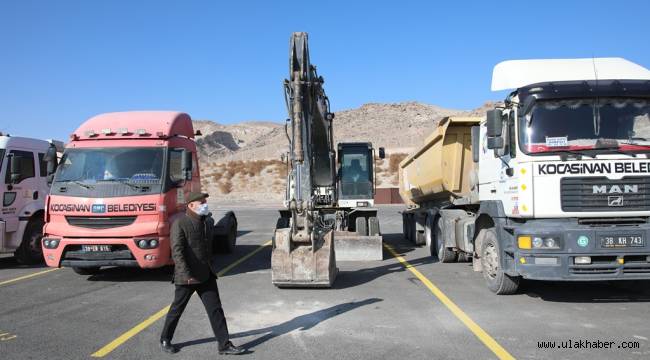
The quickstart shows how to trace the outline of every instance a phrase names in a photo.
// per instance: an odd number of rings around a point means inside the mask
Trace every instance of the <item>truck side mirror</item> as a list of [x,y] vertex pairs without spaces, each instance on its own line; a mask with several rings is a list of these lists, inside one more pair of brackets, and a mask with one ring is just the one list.
[[192,178],[192,152],[188,151],[187,149],[183,149],[181,160],[181,169],[184,175],[185,180],[191,180]]
[[503,138],[503,113],[501,109],[487,110],[486,131],[487,129],[487,149],[495,149],[495,155],[497,155],[497,150],[505,148],[505,142]]
[[21,175],[21,162],[22,158],[17,157],[12,154],[9,155],[10,167],[10,180],[11,184],[15,184],[19,182]]
[[498,137],[502,136],[503,124],[502,113],[502,109],[487,110],[487,120],[486,124],[487,130],[487,137]]
[[379,147],[378,152],[380,160],[381,159],[385,159],[385,148],[383,147]]
[[479,161],[480,151],[479,146],[480,148],[480,126],[472,126],[471,129],[472,158],[474,163],[478,163]]
[[488,137],[487,140],[487,148],[490,149],[494,149],[496,150],[501,149],[505,146],[503,137]]
[[58,166],[57,155],[56,149],[54,146],[50,146],[47,151],[45,155],[43,160],[47,163],[47,176],[51,175],[55,173]]

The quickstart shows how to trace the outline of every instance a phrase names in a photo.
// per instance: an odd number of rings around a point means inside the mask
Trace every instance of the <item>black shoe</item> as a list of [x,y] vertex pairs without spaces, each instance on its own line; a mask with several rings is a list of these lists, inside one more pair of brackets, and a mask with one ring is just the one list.
[[237,346],[235,346],[232,342],[228,341],[223,348],[220,348],[218,353],[221,355],[239,355],[244,353],[245,349],[241,347]]
[[160,344],[162,351],[172,354],[179,352],[179,348],[172,344],[171,343],[170,341],[164,340],[160,342]]

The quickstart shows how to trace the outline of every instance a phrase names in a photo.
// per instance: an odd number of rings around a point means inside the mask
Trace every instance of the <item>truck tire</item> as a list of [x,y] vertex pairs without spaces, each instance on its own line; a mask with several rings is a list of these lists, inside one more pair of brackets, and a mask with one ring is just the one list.
[[441,218],[438,218],[436,222],[435,233],[436,253],[439,261],[443,263],[448,263],[456,261],[457,253],[451,249],[447,248],[444,239],[444,233],[442,230],[442,223]]
[[366,221],[366,218],[362,217],[359,217],[355,219],[356,232],[358,236],[367,236],[368,234],[368,225]]
[[402,215],[403,229],[403,235],[404,239],[408,241],[408,215],[403,213]]
[[407,228],[406,230],[405,237],[407,241],[412,243],[415,244],[415,224],[414,217],[412,214],[408,214],[406,224]]
[[480,250],[483,275],[487,286],[491,291],[498,295],[508,295],[516,293],[518,289],[520,281],[520,277],[513,277],[506,274],[500,266],[500,260],[501,252],[496,233],[494,228],[490,228],[481,230],[478,236],[482,238],[482,249]]
[[20,245],[14,254],[18,263],[23,264],[30,265],[42,263],[44,261],[41,243],[44,223],[43,219],[40,217],[35,217],[30,220],[27,225]]
[[458,257],[457,261],[462,263],[471,261],[471,257],[472,258],[470,254],[460,251],[458,253]]
[[100,271],[100,267],[72,267],[72,270],[76,273],[80,275],[95,275],[99,273]]
[[380,226],[378,218],[373,216],[368,218],[368,225],[369,235],[372,236],[379,236],[380,234]]
[[235,249],[236,245],[237,227],[237,222],[231,219],[229,226],[229,229],[226,235],[222,240],[220,248],[221,252],[226,253],[232,253]]
[[285,217],[279,217],[276,223],[276,229],[289,228],[289,225],[290,219]]
[[415,229],[414,234],[414,241],[416,245],[422,245],[426,243],[426,233],[425,235],[426,230],[425,229],[421,231],[419,230],[418,229],[418,225],[416,224],[414,224]]

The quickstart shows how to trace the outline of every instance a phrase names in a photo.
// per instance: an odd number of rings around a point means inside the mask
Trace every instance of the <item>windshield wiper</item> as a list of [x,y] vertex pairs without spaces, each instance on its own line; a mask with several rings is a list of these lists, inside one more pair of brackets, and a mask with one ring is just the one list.
[[547,151],[541,153],[543,154],[560,155],[562,161],[566,161],[568,157],[569,154],[573,155],[577,155],[577,159],[580,160],[582,156],[588,157],[595,158],[595,154],[592,154],[578,150],[561,149],[563,150],[559,150]]
[[128,186],[135,190],[141,190],[142,188],[142,186],[130,183],[125,179],[122,180],[118,179],[104,179],[106,180],[101,180],[99,181],[108,182],[116,182],[127,185]]
[[590,151],[596,151],[601,150],[612,151],[616,153],[630,156],[635,157],[637,155],[631,152],[620,149],[620,147],[616,146],[612,146],[610,147],[601,147],[595,148],[592,150]]
[[94,187],[92,185],[83,183],[83,182],[77,179],[66,179],[62,180],[57,180],[56,183],[73,183],[84,188],[89,189],[94,189]]
[[84,183],[78,180],[69,180],[69,182],[72,182],[84,188],[89,189],[94,189],[93,185],[85,184]]

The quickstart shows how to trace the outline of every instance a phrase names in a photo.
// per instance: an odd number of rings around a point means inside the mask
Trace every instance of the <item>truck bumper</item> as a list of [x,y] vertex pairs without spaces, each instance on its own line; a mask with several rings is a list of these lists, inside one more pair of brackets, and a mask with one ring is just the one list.
[[[567,219],[565,220],[533,220],[514,228],[514,272],[510,275],[517,275],[527,279],[542,280],[581,281],[623,280],[650,279],[650,224],[646,223],[630,225],[625,225],[613,223],[594,226],[580,224],[577,219]],[[519,249],[517,240],[520,235],[545,238],[553,238],[559,241],[559,249]],[[632,236],[642,236],[644,243],[633,247],[605,247],[602,237]],[[576,263],[576,258],[589,259],[589,263]]]
[[[169,237],[145,237],[149,239],[158,239],[158,247],[151,249],[140,249],[136,244],[134,238],[72,238],[58,237],[54,235],[48,235],[44,238],[53,239],[61,239],[57,249],[50,249],[43,247],[43,253],[47,265],[51,267],[90,267],[113,266],[125,267],[158,268],[172,263],[170,255]],[[82,245],[110,245],[110,251],[84,251]]]

